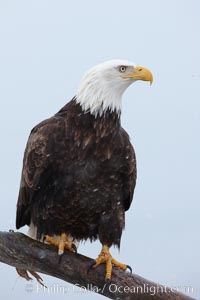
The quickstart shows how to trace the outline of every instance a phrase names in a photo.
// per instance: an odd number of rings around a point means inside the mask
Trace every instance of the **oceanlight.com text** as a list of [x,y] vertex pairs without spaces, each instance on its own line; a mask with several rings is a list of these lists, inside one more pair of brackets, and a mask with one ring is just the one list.
[[85,293],[89,292],[104,293],[105,289],[109,290],[110,293],[114,293],[118,295],[120,300],[120,294],[148,294],[152,296],[159,293],[165,293],[167,294],[179,292],[186,294],[194,294],[194,289],[190,286],[186,286],[181,285],[168,287],[164,285],[156,285],[146,284],[135,286],[131,286],[117,285],[113,283],[109,285],[105,284],[104,286],[100,287],[96,286],[92,284],[87,284],[86,286],[82,286],[78,284],[72,285],[62,285],[58,283],[55,283],[47,287],[43,286],[38,283],[36,286],[31,283],[28,283],[25,288],[26,292],[30,293],[41,294],[52,294],[56,295],[60,294],[79,293]]

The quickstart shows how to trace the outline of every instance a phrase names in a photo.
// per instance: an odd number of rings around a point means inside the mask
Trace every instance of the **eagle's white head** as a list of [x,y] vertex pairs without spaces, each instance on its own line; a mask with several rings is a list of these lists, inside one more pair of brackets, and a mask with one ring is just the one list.
[[133,63],[128,61],[122,60],[110,60],[95,66],[87,71],[84,75],[80,83],[76,96],[76,101],[81,105],[82,109],[86,112],[90,111],[90,113],[96,116],[98,115],[101,116],[108,108],[111,112],[116,111],[119,115],[121,111],[122,95],[129,85],[138,80],[149,81],[151,85],[153,81],[153,77],[151,72],[147,69],[141,66],[137,66]]

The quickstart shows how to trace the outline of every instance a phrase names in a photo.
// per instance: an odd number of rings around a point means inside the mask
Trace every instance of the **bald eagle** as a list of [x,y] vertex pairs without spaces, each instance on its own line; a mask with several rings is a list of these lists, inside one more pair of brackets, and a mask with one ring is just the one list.
[[120,247],[121,235],[125,225],[125,213],[131,205],[136,181],[136,157],[127,133],[121,126],[120,119],[123,93],[129,85],[138,80],[148,81],[152,84],[153,78],[151,72],[145,68],[123,60],[113,60],[97,65],[86,72],[81,81],[75,97],[52,117],[42,122],[33,128],[30,134],[25,151],[17,206],[16,223],[17,229],[25,225],[29,226],[29,235],[33,238],[40,240],[45,237],[46,242],[53,244],[58,248],[58,254],[62,254],[65,248],[74,252],[79,241],[88,239],[92,241],[99,239],[102,245],[102,249],[93,266],[95,267],[102,263],[106,263],[106,280],[111,278],[113,264],[126,271],[127,265],[119,263],[110,255],[109,248],[113,245]]

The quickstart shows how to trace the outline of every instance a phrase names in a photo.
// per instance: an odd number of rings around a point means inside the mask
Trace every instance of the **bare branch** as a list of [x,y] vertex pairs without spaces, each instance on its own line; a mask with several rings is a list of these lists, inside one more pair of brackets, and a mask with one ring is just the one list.
[[[103,295],[111,299],[140,300],[145,300],[150,299],[156,300],[160,299],[167,300],[189,300],[193,299],[181,293],[171,291],[171,288],[165,288],[158,284],[149,281],[137,275],[122,271],[115,267],[113,269],[112,281],[108,284],[105,284],[104,278],[105,274],[105,269],[102,265],[95,269],[91,269],[87,274],[87,269],[92,260],[89,258],[82,255],[73,253],[66,250],[60,263],[57,251],[54,246],[45,244],[34,240],[21,233],[9,232],[0,232],[0,261],[7,264],[15,267],[21,269],[29,270],[33,272],[39,272],[56,277],[70,283],[75,284]],[[151,296],[155,291],[155,296]]]

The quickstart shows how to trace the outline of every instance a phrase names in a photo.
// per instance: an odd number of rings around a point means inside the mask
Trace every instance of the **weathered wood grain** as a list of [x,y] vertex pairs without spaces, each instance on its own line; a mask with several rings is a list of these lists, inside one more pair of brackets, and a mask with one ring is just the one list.
[[[171,291],[170,288],[165,288],[160,285],[145,279],[137,275],[122,271],[115,267],[113,269],[113,273],[112,280],[109,284],[105,284],[104,278],[105,274],[105,269],[103,265],[100,266],[96,269],[92,269],[87,273],[87,269],[92,261],[92,259],[82,255],[65,251],[61,261],[60,261],[54,246],[45,244],[31,239],[25,235],[17,232],[0,232],[0,261],[4,263],[20,269],[23,269],[42,273],[59,278],[67,282],[81,286],[99,293],[111,299],[140,300],[157,300],[161,299],[166,300],[191,300],[192,298],[180,293]],[[151,295],[155,292],[154,296]]]

